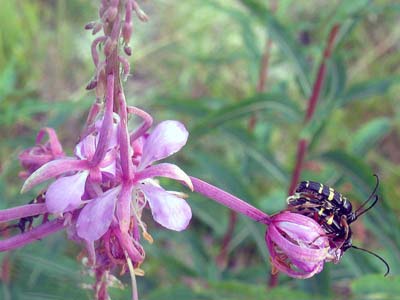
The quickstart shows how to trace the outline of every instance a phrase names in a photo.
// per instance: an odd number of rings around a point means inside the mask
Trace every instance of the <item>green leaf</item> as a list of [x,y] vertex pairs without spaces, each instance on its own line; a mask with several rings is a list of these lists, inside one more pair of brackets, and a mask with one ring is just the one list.
[[371,0],[354,0],[350,1],[341,1],[335,11],[335,16],[334,14],[333,22],[337,23],[341,23],[350,17],[353,17],[360,14],[361,13],[366,10],[367,6],[371,3]]
[[327,161],[333,163],[342,170],[345,175],[351,178],[353,183],[359,190],[364,192],[366,190],[371,186],[374,186],[374,177],[372,176],[373,172],[363,161],[360,157],[349,154],[342,150],[333,150],[321,154],[317,156],[320,160]]
[[210,114],[206,117],[201,119],[191,130],[191,136],[206,134],[225,123],[250,114],[255,112],[266,111],[271,115],[271,120],[278,120],[282,119],[291,122],[299,122],[301,118],[299,109],[296,104],[288,99],[286,95],[278,94],[259,94],[251,98],[242,100],[237,103],[227,105]]
[[[280,183],[285,184],[287,183],[289,176],[284,169],[273,156],[272,154],[266,151],[260,151],[256,146],[255,141],[252,141],[250,135],[246,132],[237,128],[224,128],[224,132],[233,140],[233,144],[241,147],[242,151],[258,164],[265,172],[271,176]],[[268,177],[266,177],[266,181],[268,181]]]
[[380,275],[368,275],[359,278],[355,280],[351,283],[351,290],[353,295],[358,299],[378,299],[382,300],[387,299],[387,300],[398,299],[400,298],[400,276],[394,276],[384,277]]
[[391,127],[390,119],[386,118],[377,118],[365,124],[354,134],[350,145],[349,146],[349,150],[353,153],[359,155],[363,155],[367,153],[372,147],[376,146],[379,141],[388,133]]
[[396,77],[388,77],[390,78],[368,80],[354,85],[349,88],[344,94],[340,100],[341,105],[346,105],[356,100],[362,100],[366,98],[382,95],[386,93],[393,84],[400,79]]
[[301,88],[305,95],[308,96],[311,94],[311,84],[309,76],[310,72],[305,56],[302,52],[302,48],[291,34],[289,30],[265,7],[265,3],[257,0],[241,0],[240,2],[245,6],[262,22],[266,25],[270,38],[274,41],[287,57],[293,67],[298,77]]

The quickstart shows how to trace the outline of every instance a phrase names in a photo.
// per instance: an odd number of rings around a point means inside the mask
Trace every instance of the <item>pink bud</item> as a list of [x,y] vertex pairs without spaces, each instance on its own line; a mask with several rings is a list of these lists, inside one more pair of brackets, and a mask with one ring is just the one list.
[[109,57],[113,51],[116,47],[117,45],[117,41],[109,38],[108,37],[105,43],[104,49],[104,53],[106,57]]
[[308,278],[322,271],[324,263],[331,260],[330,250],[328,237],[320,225],[311,218],[298,214],[285,211],[272,217],[271,222],[267,230],[265,238],[271,257],[271,262],[274,268],[294,278]]
[[97,23],[93,21],[88,23],[87,23],[84,28],[85,30],[89,30],[93,29],[96,24]]
[[131,47],[127,46],[125,46],[124,49],[125,54],[129,56],[133,55],[132,54],[132,50]]
[[128,44],[130,40],[132,33],[132,29],[133,27],[132,22],[126,23],[128,22],[125,22],[122,29],[122,35],[124,42]]

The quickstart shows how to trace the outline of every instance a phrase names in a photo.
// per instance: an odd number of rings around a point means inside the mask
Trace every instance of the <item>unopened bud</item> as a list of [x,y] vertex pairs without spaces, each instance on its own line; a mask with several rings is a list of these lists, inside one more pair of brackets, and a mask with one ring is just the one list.
[[113,40],[109,38],[108,38],[105,43],[104,49],[104,53],[106,57],[110,56],[112,52],[115,48],[117,45],[117,41]]
[[93,21],[88,23],[87,23],[84,28],[85,30],[89,30],[93,29],[96,24],[97,23]]
[[103,20],[109,22],[113,22],[115,19],[118,13],[118,8],[114,7],[109,7],[104,13],[102,17]]
[[90,90],[94,89],[97,85],[97,79],[95,78],[93,78],[88,84],[86,87],[86,90]]
[[98,99],[104,99],[106,83],[106,78],[105,71],[103,68],[99,73],[97,81],[96,91],[95,89],[96,97]]
[[133,3],[133,8],[137,16],[141,21],[146,22],[150,19],[149,18],[147,15],[140,7],[136,2],[135,0]]
[[132,22],[126,22],[123,24],[122,31],[122,35],[124,42],[128,44],[130,40],[132,33],[133,26]]
[[93,28],[92,33],[92,35],[94,35],[100,31],[103,27],[103,24],[101,23],[96,23]]
[[126,45],[125,47],[124,45],[124,51],[126,55],[131,56],[132,54],[132,50],[130,46]]

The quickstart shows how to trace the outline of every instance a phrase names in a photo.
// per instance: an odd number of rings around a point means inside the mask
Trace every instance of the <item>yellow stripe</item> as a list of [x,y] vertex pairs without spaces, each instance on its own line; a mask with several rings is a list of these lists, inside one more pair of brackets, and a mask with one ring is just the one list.
[[333,221],[334,215],[331,215],[327,220],[327,224],[330,225],[334,222]]
[[310,187],[309,186],[309,181],[306,181],[306,188]]
[[320,187],[318,193],[321,194],[322,194],[323,188],[323,184],[320,184]]
[[320,216],[323,214],[324,208],[321,208],[318,213],[319,217]]
[[329,201],[333,200],[334,196],[334,190],[331,188],[329,188],[329,194],[328,199]]

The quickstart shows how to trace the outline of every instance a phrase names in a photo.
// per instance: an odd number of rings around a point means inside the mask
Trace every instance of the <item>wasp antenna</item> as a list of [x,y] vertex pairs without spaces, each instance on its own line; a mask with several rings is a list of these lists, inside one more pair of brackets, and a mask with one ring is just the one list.
[[351,248],[352,248],[366,252],[374,256],[379,259],[379,260],[385,264],[386,268],[386,273],[384,274],[385,278],[389,273],[390,271],[390,267],[389,265],[386,261],[386,260],[382,258],[382,257],[375,253],[366,249],[362,248],[352,245]]
[[[372,175],[376,177],[376,184],[372,192],[365,202],[364,201],[360,207],[355,211],[356,217],[357,218],[366,212],[370,209],[376,204],[378,200],[378,196],[376,194],[377,190],[379,186],[379,178],[377,174],[374,174]],[[375,197],[375,198],[372,204],[367,208],[360,212],[359,212],[373,197],[374,195]]]

